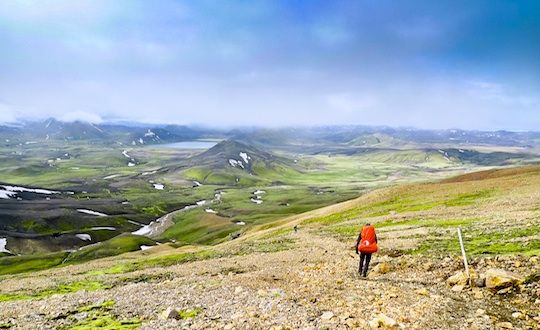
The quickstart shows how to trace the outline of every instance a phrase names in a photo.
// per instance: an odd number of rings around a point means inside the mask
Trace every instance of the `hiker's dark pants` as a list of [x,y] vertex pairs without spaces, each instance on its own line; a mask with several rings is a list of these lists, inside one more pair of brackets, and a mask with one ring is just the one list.
[[369,265],[371,258],[371,253],[367,254],[368,253],[360,253],[360,254],[359,273],[363,274],[365,276],[367,273]]

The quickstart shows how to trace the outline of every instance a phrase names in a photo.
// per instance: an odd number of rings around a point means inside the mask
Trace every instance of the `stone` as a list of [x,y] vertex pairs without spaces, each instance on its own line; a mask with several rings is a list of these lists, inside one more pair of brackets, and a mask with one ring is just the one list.
[[514,312],[513,314],[512,312],[512,317],[515,319],[519,319],[523,318],[523,314],[520,312]]
[[477,287],[485,287],[486,283],[486,279],[485,276],[479,276],[474,279],[474,286]]
[[243,288],[239,286],[237,288],[236,286],[234,293],[237,294],[241,293],[243,290]]
[[475,315],[478,316],[483,316],[485,314],[485,310],[483,309],[477,309]]
[[416,293],[420,295],[427,296],[429,295],[429,291],[425,288],[420,288],[422,289],[418,289],[417,288]]
[[180,319],[180,316],[178,312],[175,308],[169,307],[163,312],[162,311],[161,318],[164,319]]
[[456,292],[460,292],[464,290],[463,289],[466,287],[464,285],[458,284],[456,286],[455,284],[452,288],[452,291]]
[[447,279],[447,283],[449,286],[453,286],[458,285],[466,286],[468,282],[468,278],[465,272],[461,271],[460,271]]
[[375,329],[383,328],[389,329],[396,328],[397,326],[397,322],[393,319],[389,317],[382,313],[379,313],[375,318],[370,321],[369,320],[369,324],[370,328]]
[[484,294],[483,293],[480,289],[475,289],[477,290],[473,290],[473,294],[474,298],[479,300],[484,298]]
[[373,272],[376,273],[381,274],[385,274],[391,271],[391,267],[389,263],[385,262],[383,262],[378,264],[373,268]]
[[512,324],[513,323],[507,322],[500,322],[495,325],[499,328],[506,329],[512,329],[514,328]]
[[433,264],[432,262],[429,262],[425,263],[422,267],[424,271],[429,271],[433,269]]
[[523,283],[524,279],[518,275],[514,273],[501,269],[492,268],[486,271],[485,275],[486,279],[486,287],[492,289],[501,289],[511,287]]
[[324,320],[329,320],[333,318],[334,317],[334,313],[330,311],[326,311],[321,315],[321,319]]
[[508,287],[497,291],[497,294],[502,295],[504,295],[512,292],[513,291],[512,289],[514,288],[510,287]]

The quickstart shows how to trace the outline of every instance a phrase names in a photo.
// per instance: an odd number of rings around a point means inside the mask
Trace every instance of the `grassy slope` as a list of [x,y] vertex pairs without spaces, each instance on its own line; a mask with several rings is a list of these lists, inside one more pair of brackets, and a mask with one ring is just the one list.
[[322,230],[329,232],[343,239],[352,240],[363,223],[370,222],[379,227],[382,237],[386,237],[392,243],[385,246],[389,249],[399,248],[405,241],[414,242],[414,253],[458,253],[459,249],[455,237],[455,227],[462,226],[464,230],[468,252],[474,254],[514,253],[529,254],[540,254],[540,241],[538,235],[540,228],[540,195],[537,188],[540,184],[540,166],[526,167],[480,172],[461,176],[435,183],[398,186],[373,192],[357,199],[353,206],[335,213],[309,219],[306,224],[321,226]]

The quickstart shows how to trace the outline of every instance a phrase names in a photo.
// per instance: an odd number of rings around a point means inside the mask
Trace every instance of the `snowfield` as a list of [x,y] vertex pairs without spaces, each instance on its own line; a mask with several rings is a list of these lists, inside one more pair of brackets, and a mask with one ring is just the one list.
[[99,230],[103,230],[116,231],[116,228],[114,227],[93,227],[91,228],[90,229],[90,230],[95,231]]
[[233,167],[237,167],[238,166],[242,168],[245,168],[243,163],[241,162],[243,161],[239,161],[234,159],[230,159],[228,160],[229,164]]
[[80,239],[84,241],[91,241],[91,236],[88,234],[76,234],[75,236]]
[[49,194],[47,195],[54,194],[59,194],[62,192],[58,191],[54,191],[43,189],[33,189],[15,186],[3,185],[5,186],[1,186],[4,190],[12,192],[28,192],[40,194]]
[[0,238],[0,253],[11,253],[10,251],[6,249],[7,242],[7,238]]
[[244,152],[240,152],[239,155],[244,161],[247,165],[249,162],[249,161],[251,158],[248,154]]
[[114,175],[110,175],[103,178],[105,180],[112,179],[118,177],[122,176],[120,175],[122,174],[112,174]]
[[86,214],[91,215],[102,217],[105,217],[109,215],[103,213],[90,210],[86,209],[77,209],[78,212]]
[[3,199],[9,199],[15,196],[16,194],[16,192],[6,191],[8,190],[0,190],[0,198]]

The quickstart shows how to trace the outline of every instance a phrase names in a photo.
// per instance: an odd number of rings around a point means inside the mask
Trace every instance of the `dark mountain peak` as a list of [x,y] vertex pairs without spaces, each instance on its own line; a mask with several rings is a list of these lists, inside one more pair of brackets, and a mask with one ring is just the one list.
[[242,154],[249,154],[258,158],[266,159],[272,157],[271,153],[266,152],[247,144],[233,140],[224,140],[214,146],[202,154],[200,155],[207,155],[214,156],[218,155],[225,156],[231,158],[246,157]]
[[206,151],[192,158],[191,161],[194,164],[200,164],[209,165],[215,168],[231,167],[250,171],[254,162],[262,162],[269,164],[279,159],[275,156],[268,152],[260,150],[252,146],[233,140],[224,140]]

